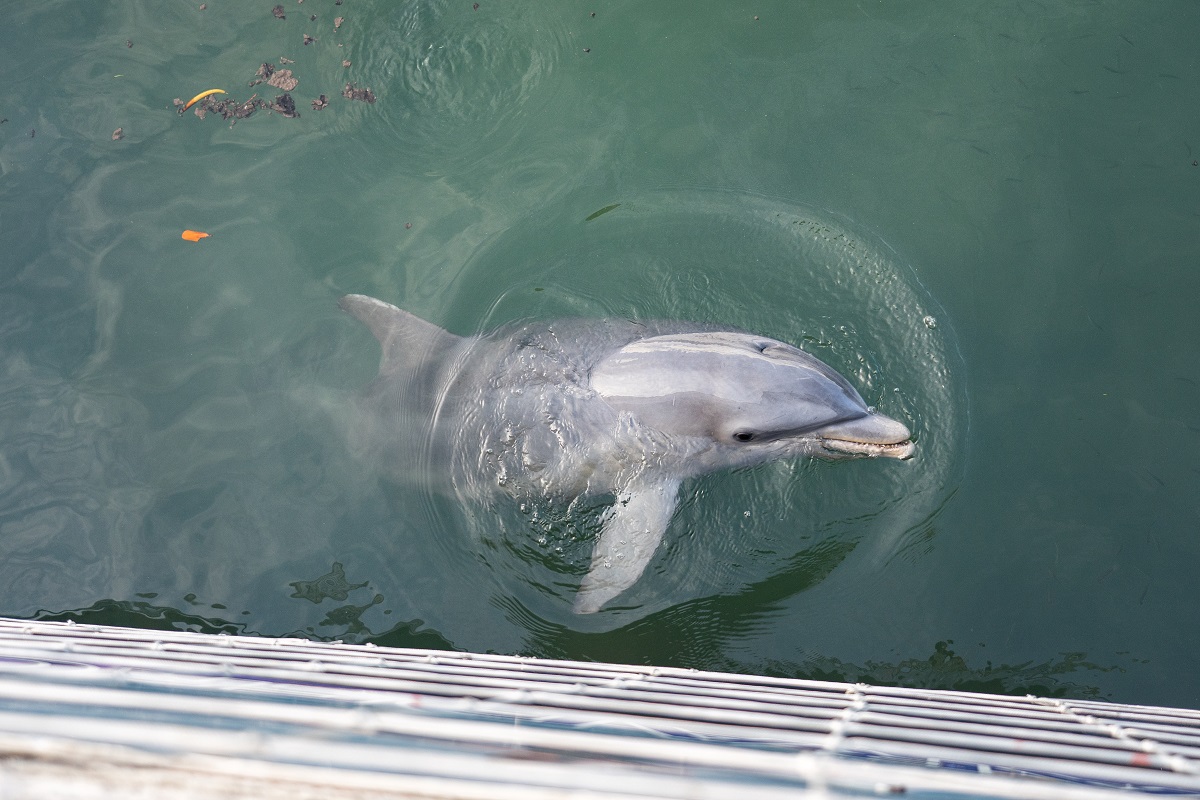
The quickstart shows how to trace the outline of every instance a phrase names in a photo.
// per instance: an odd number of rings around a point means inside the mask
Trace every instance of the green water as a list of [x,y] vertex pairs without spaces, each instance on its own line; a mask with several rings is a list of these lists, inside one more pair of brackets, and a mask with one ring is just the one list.
[[[313,637],[904,684],[1200,706],[1198,389],[1200,209],[1200,6],[1187,2],[814,3],[444,2],[285,0],[282,21],[267,0],[0,4],[0,419],[0,615]],[[580,618],[569,611],[601,508],[520,510],[503,502],[469,506],[386,482],[349,456],[332,421],[306,407],[304,397],[358,388],[375,373],[377,344],[334,304],[344,292],[374,294],[465,335],[512,320],[587,315],[717,321],[799,343],[844,372],[879,409],[911,425],[919,450],[913,462],[778,464],[689,482],[662,551],[630,598],[630,610]],[[293,71],[298,119],[261,111],[236,123],[176,113],[172,102],[218,86],[237,100],[282,93],[250,82],[263,62]],[[372,89],[375,104],[342,97],[346,82]],[[179,238],[185,228],[212,234],[197,244]]]

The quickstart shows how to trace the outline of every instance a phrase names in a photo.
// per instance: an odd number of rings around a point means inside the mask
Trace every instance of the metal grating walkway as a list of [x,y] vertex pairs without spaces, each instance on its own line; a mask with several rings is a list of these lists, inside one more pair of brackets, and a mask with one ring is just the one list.
[[0,619],[0,797],[223,797],[686,798],[842,797],[900,793],[913,797],[1082,798],[1145,794],[1200,797],[1200,711],[879,687],[667,669],[417,650]]

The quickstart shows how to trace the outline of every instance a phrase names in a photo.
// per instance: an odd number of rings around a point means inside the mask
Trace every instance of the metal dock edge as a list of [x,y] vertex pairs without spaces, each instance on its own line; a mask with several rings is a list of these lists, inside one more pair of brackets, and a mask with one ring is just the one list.
[[1200,796],[1200,711],[1095,702],[904,689],[659,668],[315,642],[0,619],[0,798],[400,798],[777,798],[900,795],[911,797],[1097,798],[1137,795]]

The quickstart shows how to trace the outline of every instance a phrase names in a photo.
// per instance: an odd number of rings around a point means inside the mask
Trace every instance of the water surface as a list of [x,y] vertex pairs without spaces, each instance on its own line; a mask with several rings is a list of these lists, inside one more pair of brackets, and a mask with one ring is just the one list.
[[[754,8],[714,2],[674,6],[355,1],[287,3],[214,1],[8,4],[0,47],[0,507],[0,613],[783,674],[1197,706],[1198,541],[1196,256],[1200,253],[1200,141],[1196,140],[1199,10],[1193,3],[912,4],[768,2]],[[374,375],[378,346],[335,302],[346,291],[376,295],[464,335],[516,320],[590,315],[720,322],[800,344],[848,375],[872,404],[912,425],[920,448],[914,461],[778,464],[689,482],[662,552],[636,590],[636,613],[580,619],[568,611],[601,506],[559,510],[459,504],[383,480],[347,453],[331,420],[296,401],[310,391],[351,391]],[[263,112],[235,122],[177,114],[172,102],[218,86],[240,100],[282,91],[250,83],[263,62],[294,71],[297,119]],[[375,104],[342,97],[347,82],[373,90]],[[181,240],[184,228],[212,234],[197,244]]]

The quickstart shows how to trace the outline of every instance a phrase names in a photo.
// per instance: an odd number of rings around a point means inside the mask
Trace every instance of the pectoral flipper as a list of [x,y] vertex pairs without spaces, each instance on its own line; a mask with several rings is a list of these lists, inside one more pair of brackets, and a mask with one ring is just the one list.
[[605,513],[601,534],[594,548],[590,570],[584,578],[574,603],[575,613],[595,613],[607,602],[633,585],[640,577],[656,551],[675,510],[680,481],[676,479],[640,480],[634,481],[618,494],[616,503]]

